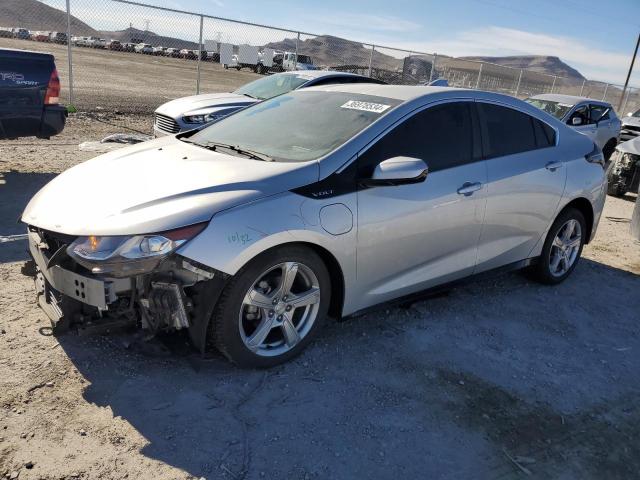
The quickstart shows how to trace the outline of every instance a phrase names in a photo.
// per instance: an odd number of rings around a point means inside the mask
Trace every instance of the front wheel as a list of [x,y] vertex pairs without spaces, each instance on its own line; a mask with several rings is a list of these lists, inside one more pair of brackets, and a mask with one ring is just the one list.
[[622,197],[626,194],[626,190],[624,184],[622,184],[619,176],[610,172],[607,179],[607,194],[616,197]]
[[587,232],[585,218],[579,210],[570,208],[560,214],[551,227],[545,241],[539,261],[533,271],[536,279],[542,283],[553,285],[562,282],[571,274],[578,262],[586,239]]
[[308,344],[321,326],[328,311],[331,291],[329,274],[323,261],[313,250],[303,247],[293,246],[274,249],[259,256],[238,272],[225,288],[214,312],[209,335],[217,349],[238,366],[265,368],[285,362],[298,355]]

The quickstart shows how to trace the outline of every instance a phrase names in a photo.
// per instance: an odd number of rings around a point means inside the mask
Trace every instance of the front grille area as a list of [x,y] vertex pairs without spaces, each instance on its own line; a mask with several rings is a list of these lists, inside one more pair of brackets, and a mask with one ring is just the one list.
[[173,134],[180,132],[180,127],[174,119],[168,116],[156,113],[154,122],[156,127],[161,131]]
[[622,127],[624,129],[636,131],[640,133],[640,126],[628,125],[626,125]]

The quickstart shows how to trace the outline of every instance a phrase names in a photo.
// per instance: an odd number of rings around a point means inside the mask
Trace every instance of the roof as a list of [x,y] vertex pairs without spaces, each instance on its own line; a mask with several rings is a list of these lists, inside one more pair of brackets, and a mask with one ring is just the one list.
[[574,105],[579,103],[586,102],[595,103],[610,106],[609,102],[606,102],[587,97],[567,95],[561,94],[539,94],[541,95],[536,95],[531,98]]
[[395,85],[388,85],[369,83],[359,83],[355,84],[348,84],[330,85],[319,87],[309,87],[304,90],[318,90],[370,95],[397,99],[403,102],[430,94],[434,94],[444,92],[453,92],[457,91],[470,92],[473,90],[448,87],[417,86]]

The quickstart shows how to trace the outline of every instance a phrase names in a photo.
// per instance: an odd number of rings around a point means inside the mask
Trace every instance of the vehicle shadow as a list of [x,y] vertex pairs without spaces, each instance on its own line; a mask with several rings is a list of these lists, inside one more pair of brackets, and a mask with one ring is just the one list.
[[[0,172],[0,237],[8,237],[25,234],[25,225],[19,222],[19,218],[27,204],[36,192],[58,174],[52,173],[27,173],[10,171],[8,172]],[[27,250],[27,244],[25,240],[15,240],[0,242],[0,263],[6,263],[24,260],[28,257]]]
[[[584,432],[584,419],[617,406],[622,398],[639,398],[640,385],[640,332],[636,323],[640,304],[638,275],[584,259],[569,280],[558,287],[546,287],[529,282],[522,274],[509,274],[456,288],[445,296],[417,302],[405,308],[388,307],[342,322],[329,322],[315,342],[299,359],[267,371],[241,370],[219,356],[203,359],[187,346],[186,336],[174,334],[161,342],[133,343],[130,336],[84,337],[69,334],[58,337],[61,346],[88,384],[83,394],[88,403],[110,408],[114,416],[123,418],[148,441],[141,453],[200,478],[357,478],[375,472],[378,478],[426,478],[490,478],[511,467],[502,453],[503,444],[525,456],[535,449],[538,462],[532,469],[559,477],[567,456],[577,455],[571,467],[590,477],[601,468],[640,468],[640,445],[632,448],[624,441],[607,447],[617,455],[599,456],[601,435],[615,435],[616,422],[600,425],[592,432]],[[581,440],[564,444],[559,461],[539,451],[574,435]],[[638,424],[629,431],[625,435],[639,435]],[[492,418],[503,419],[505,424],[495,425]]]

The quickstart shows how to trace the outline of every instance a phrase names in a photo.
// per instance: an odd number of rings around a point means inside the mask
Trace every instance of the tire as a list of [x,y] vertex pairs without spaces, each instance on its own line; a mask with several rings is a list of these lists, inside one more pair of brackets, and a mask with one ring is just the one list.
[[617,143],[616,139],[612,139],[607,142],[603,148],[602,152],[606,162],[608,162],[615,150]]
[[[544,284],[553,285],[558,284],[565,280],[574,270],[580,258],[585,241],[585,235],[587,234],[586,223],[584,216],[580,211],[574,208],[570,208],[560,213],[549,230],[538,262],[532,270],[533,275],[536,280]],[[556,238],[560,234],[567,232],[562,230],[567,226],[569,222],[577,222],[571,225],[579,225],[579,233],[580,238],[575,250],[571,246],[570,258],[565,261],[561,260],[558,263],[558,267],[554,272],[553,263],[558,257],[558,255],[563,256],[562,252],[555,242]],[[576,242],[576,238],[570,238],[569,241]],[[565,271],[562,271],[562,267],[568,265]]]
[[623,197],[626,193],[625,186],[620,184],[620,180],[619,176],[612,173],[609,173],[607,180],[607,194],[616,197]]
[[[300,246],[286,246],[276,248],[259,255],[237,273],[225,287],[215,308],[209,328],[208,339],[216,348],[232,362],[243,368],[268,368],[290,360],[300,354],[318,332],[325,320],[330,303],[331,285],[328,271],[322,259],[311,249]],[[292,288],[283,287],[284,271],[293,272]],[[304,298],[309,299],[308,306],[292,307],[287,301],[287,290],[290,302],[300,301]],[[264,305],[264,308],[248,304]],[[256,298],[249,301],[250,295]]]

